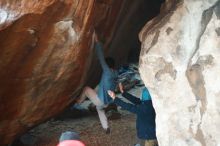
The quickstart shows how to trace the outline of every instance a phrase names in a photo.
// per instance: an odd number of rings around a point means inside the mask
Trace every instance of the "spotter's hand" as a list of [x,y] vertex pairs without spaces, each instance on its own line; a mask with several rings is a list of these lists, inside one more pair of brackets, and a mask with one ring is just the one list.
[[116,97],[114,92],[110,90],[108,90],[108,93],[110,97],[114,100]]

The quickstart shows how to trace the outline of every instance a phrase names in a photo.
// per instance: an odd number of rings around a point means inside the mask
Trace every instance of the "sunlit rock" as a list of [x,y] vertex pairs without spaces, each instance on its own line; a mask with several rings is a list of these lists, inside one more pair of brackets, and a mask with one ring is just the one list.
[[220,0],[184,0],[178,1],[173,0],[169,1],[162,7],[161,14],[145,25],[139,36],[142,43],[142,48],[140,58],[140,70],[142,78],[152,94],[153,102],[157,115],[156,121],[157,125],[157,135],[160,146],[215,146],[220,145],[220,80],[219,76],[220,72],[220,38],[219,34],[220,22]]

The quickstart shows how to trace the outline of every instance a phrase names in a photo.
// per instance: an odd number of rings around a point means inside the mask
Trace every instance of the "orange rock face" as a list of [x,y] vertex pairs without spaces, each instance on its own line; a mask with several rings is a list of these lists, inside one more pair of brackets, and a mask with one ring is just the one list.
[[93,54],[91,35],[95,25],[100,36],[105,37],[105,42],[109,42],[113,34],[120,11],[124,3],[124,0],[45,0],[1,0],[0,3],[0,105],[0,145],[8,144],[16,137],[32,127],[62,111],[66,106],[70,104],[79,93],[86,80],[88,70]]
[[117,62],[126,62],[128,56],[131,49],[133,49],[137,57],[138,55],[138,41],[137,35],[144,23],[158,13],[159,7],[156,6],[158,2],[163,0],[140,0],[136,1],[132,0],[0,0],[0,114],[0,145],[5,145],[10,143],[17,137],[29,129],[61,112],[66,107],[80,94],[82,87],[86,84],[91,85],[98,81],[98,77],[97,60],[94,59],[93,43],[91,37],[95,27],[101,41],[104,43],[105,53],[109,56],[113,56]]

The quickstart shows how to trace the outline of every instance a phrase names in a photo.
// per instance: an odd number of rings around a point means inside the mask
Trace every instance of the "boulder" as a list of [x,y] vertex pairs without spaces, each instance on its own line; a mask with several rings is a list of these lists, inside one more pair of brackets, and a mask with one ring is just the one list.
[[145,84],[149,89],[152,95],[153,102],[156,112],[157,138],[160,146],[215,146],[220,145],[220,84],[220,77],[219,79],[220,70],[220,0],[167,0],[165,4],[161,8],[161,14],[146,24],[140,33],[139,37],[142,43],[142,48],[140,56],[139,67],[141,76]]
[[31,128],[62,112],[67,107],[78,97],[83,87],[87,85],[94,87],[99,80],[101,69],[94,52],[91,36],[95,28],[100,39],[104,44],[104,49],[105,56],[112,56],[116,61],[116,63],[126,63],[129,55],[134,60],[138,58],[139,48],[139,44],[137,34],[145,23],[159,12],[160,3],[164,0],[140,0],[136,1],[132,0],[0,0],[0,97],[0,145],[8,144]]
[[125,1],[111,0],[28,0],[18,0],[14,1],[2,0],[0,2],[0,69],[0,145],[5,145],[11,143],[13,139],[20,135],[29,129],[63,111],[79,94],[87,79],[89,69],[93,60],[94,52],[91,37],[95,26],[99,36],[105,39],[104,42],[106,45],[110,41],[114,32],[118,18]]

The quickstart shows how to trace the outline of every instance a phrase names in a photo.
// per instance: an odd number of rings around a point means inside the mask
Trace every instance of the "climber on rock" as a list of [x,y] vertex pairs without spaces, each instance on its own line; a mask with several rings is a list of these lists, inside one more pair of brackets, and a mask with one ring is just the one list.
[[[147,88],[145,87],[142,91],[142,95],[140,99],[124,91],[122,84],[120,82],[119,86],[120,92],[121,92],[123,97],[124,97],[132,103],[127,103],[116,97],[115,93],[113,91],[109,90],[108,93],[110,96],[118,106],[122,107],[122,109],[124,109],[136,114],[137,116],[136,123],[136,127],[138,140],[139,142],[140,140],[141,146],[143,145],[148,146],[157,146],[156,134],[155,115],[155,111],[152,104],[151,97]],[[140,144],[136,144],[136,146],[140,145]]]
[[86,98],[87,97],[89,98],[96,107],[101,124],[107,134],[111,133],[110,132],[110,130],[107,119],[104,109],[108,104],[113,103],[113,101],[110,97],[107,92],[109,90],[115,90],[117,82],[117,73],[115,69],[114,70],[115,64],[115,63],[113,59],[109,57],[108,58],[104,58],[103,50],[103,46],[101,42],[99,41],[97,36],[95,32],[94,31],[93,37],[93,41],[95,41],[95,45],[96,53],[97,55],[102,68],[102,74],[100,82],[98,86],[98,92],[97,92],[93,89],[90,87],[85,87],[77,103],[78,104],[82,103]]

